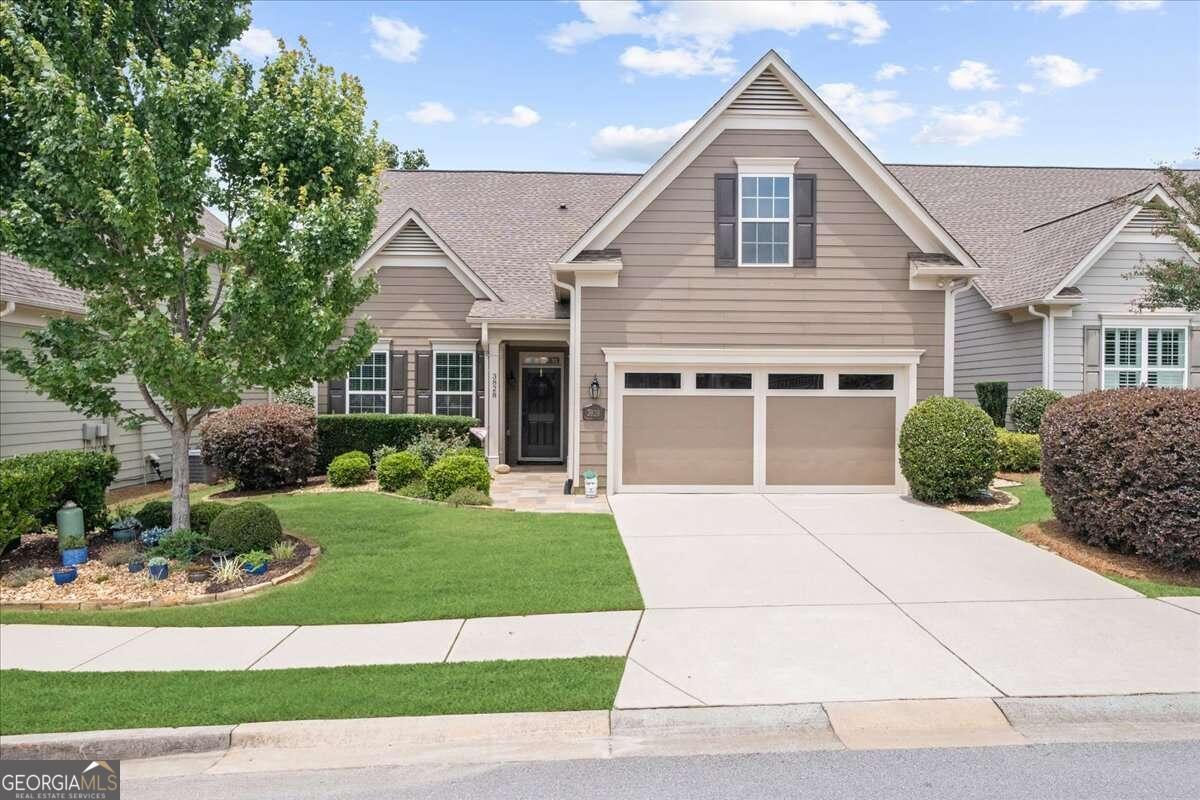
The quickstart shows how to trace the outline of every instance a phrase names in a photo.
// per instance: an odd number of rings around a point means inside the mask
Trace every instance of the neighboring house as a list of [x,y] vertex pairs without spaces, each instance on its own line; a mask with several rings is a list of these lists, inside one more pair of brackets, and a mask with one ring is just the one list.
[[957,294],[955,328],[955,396],[975,401],[975,382],[1008,380],[1011,394],[1031,386],[1045,386],[1067,394],[1125,386],[1200,387],[1200,315],[1168,310],[1138,313],[1133,306],[1146,287],[1144,279],[1132,275],[1145,260],[1186,257],[1174,240],[1153,235],[1157,217],[1152,210],[1111,200],[1175,203],[1157,182],[1160,176],[1149,170],[1026,167],[894,166],[890,168],[987,270]]
[[[58,449],[95,449],[112,451],[121,464],[114,486],[118,487],[171,477],[171,452],[169,434],[157,421],[150,420],[136,430],[126,430],[114,419],[90,418],[72,411],[59,402],[36,393],[23,378],[0,368],[0,457]],[[32,266],[5,253],[0,253],[0,349],[31,347],[23,333],[44,326],[50,317],[83,314],[83,293],[60,284],[49,272]],[[118,399],[125,407],[149,413],[131,375],[115,381]],[[195,242],[199,248],[224,247],[223,222],[205,211],[203,235]],[[247,402],[263,402],[266,397],[264,392],[250,392],[243,398]]]

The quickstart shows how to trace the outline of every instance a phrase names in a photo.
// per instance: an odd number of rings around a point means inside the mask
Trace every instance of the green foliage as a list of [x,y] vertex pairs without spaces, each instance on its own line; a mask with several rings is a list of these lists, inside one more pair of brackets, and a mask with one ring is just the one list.
[[395,491],[398,495],[415,499],[430,499],[429,489],[427,483],[423,480],[417,480],[401,486]]
[[1015,430],[1021,433],[1035,434],[1039,432],[1041,421],[1046,410],[1055,403],[1063,399],[1063,394],[1040,386],[1027,388],[1018,393],[1014,398],[1010,406],[1010,413]]
[[[1160,222],[1154,229],[1155,234],[1173,239],[1186,254],[1175,258],[1159,258],[1151,262],[1142,261],[1135,275],[1146,278],[1148,286],[1138,304],[1142,309],[1183,308],[1190,312],[1200,312],[1200,266],[1193,255],[1200,252],[1200,179],[1195,172],[1178,169],[1164,164],[1159,169],[1159,182],[1179,205],[1166,205],[1156,198],[1146,203],[1139,196],[1116,201],[1151,209],[1159,216]],[[1200,147],[1193,154],[1200,158]]]
[[0,582],[0,584],[7,588],[20,588],[35,580],[42,578],[45,574],[41,568],[31,566],[27,566],[12,571],[5,574]]
[[350,451],[335,458],[328,467],[327,474],[330,485],[338,487],[344,487],[364,484],[370,475],[370,461],[368,456],[360,451]]
[[998,448],[998,467],[1001,471],[1022,473],[1036,471],[1040,468],[1041,458],[1041,447],[1039,435],[1032,433],[1011,432],[1003,428],[996,428],[996,436]]
[[1004,381],[976,382],[975,389],[979,405],[991,418],[995,426],[1004,428],[1007,414],[1008,398],[1008,383]]
[[244,490],[270,489],[303,483],[312,473],[316,457],[316,430],[315,415],[311,406],[272,403],[261,405],[243,405],[222,411],[208,418],[200,427],[204,461],[233,479],[237,488]]
[[58,548],[60,552],[75,549],[87,547],[87,542],[85,537],[81,535],[67,535],[59,537]]
[[377,469],[384,458],[395,453],[400,452],[399,448],[389,445],[382,445],[374,449],[371,453],[371,462]]
[[252,569],[256,569],[269,562],[271,557],[269,552],[257,549],[246,552],[241,556],[245,565]]
[[151,500],[144,504],[135,516],[144,530],[156,528],[169,528],[171,524],[171,503],[166,500]]
[[466,453],[454,453],[443,457],[426,471],[425,478],[431,499],[444,500],[456,490],[463,487],[470,487],[486,494],[490,488],[491,477],[486,460]]
[[275,394],[276,401],[284,404],[299,405],[314,409],[314,400],[313,388],[310,383],[302,383],[283,388]]
[[147,565],[152,566],[166,566],[168,563],[168,559],[163,556],[154,556],[148,559]]
[[195,557],[208,550],[210,543],[207,535],[198,531],[186,529],[172,531],[161,537],[158,543],[153,549],[153,553],[184,564],[190,563]]
[[282,528],[277,515],[272,509],[260,502],[248,501],[232,506],[214,520],[210,529],[209,536],[211,547],[218,551],[231,550],[235,553],[244,553],[255,550],[267,550],[282,537]]
[[57,510],[70,499],[83,510],[86,528],[103,525],[106,519],[105,492],[118,473],[119,463],[114,455],[96,451],[72,451],[62,450],[10,457],[0,461],[0,551],[23,533],[32,532],[54,521]]
[[472,487],[465,486],[457,489],[444,499],[448,505],[455,506],[488,506],[492,505],[492,500],[488,494]]
[[940,504],[960,498],[976,497],[987,488],[997,469],[998,455],[995,428],[990,417],[982,410],[959,399],[936,396],[922,401],[909,411],[901,428],[899,443],[901,469],[909,484],[913,497],[924,502]]
[[351,450],[359,450],[369,453],[384,445],[406,450],[422,433],[432,433],[439,441],[461,437],[461,444],[465,446],[470,428],[478,423],[470,417],[422,414],[322,414],[317,417],[318,455],[316,473],[324,472],[334,457]]
[[418,148],[402,151],[393,143],[384,140],[382,144],[385,152],[385,162],[388,169],[401,169],[410,171],[429,168],[429,162],[423,148]]
[[432,466],[436,462],[447,455],[455,452],[468,450],[470,437],[466,434],[458,435],[447,435],[443,432],[425,431],[418,435],[408,446],[406,450],[418,456],[426,467]]
[[425,471],[425,466],[418,455],[410,451],[404,451],[387,455],[378,463],[377,472],[380,488],[386,491],[394,491],[405,485],[421,479]]
[[191,520],[192,530],[204,533],[208,532],[213,521],[230,506],[214,501],[201,501],[191,505]]
[[270,552],[270,559],[276,561],[284,561],[292,559],[296,556],[297,548],[297,543],[292,540],[281,540],[272,545]]

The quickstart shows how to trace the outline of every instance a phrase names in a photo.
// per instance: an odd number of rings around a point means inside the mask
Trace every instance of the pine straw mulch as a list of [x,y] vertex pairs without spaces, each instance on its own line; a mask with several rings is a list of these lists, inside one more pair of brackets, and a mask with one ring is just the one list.
[[943,506],[948,510],[960,513],[1002,510],[1017,506],[1020,502],[1019,498],[1012,494],[1001,489],[993,487],[988,490],[987,494],[970,500],[960,501]]
[[1059,521],[1052,520],[1046,522],[1029,524],[1021,527],[1018,532],[1027,541],[1050,550],[1073,562],[1096,572],[1113,574],[1128,578],[1182,586],[1200,587],[1200,569],[1174,569],[1162,566],[1140,555],[1114,552],[1085,542],[1073,535]]

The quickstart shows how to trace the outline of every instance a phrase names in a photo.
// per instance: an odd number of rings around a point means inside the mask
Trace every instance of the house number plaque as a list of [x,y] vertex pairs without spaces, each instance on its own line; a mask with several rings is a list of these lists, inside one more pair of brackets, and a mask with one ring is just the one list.
[[590,404],[582,407],[582,418],[586,421],[603,421],[605,418],[605,408],[597,404]]

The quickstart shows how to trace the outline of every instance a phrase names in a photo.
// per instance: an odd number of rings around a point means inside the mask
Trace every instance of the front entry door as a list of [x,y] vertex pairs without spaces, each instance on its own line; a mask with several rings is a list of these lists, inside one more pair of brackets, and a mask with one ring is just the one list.
[[560,355],[531,354],[522,357],[520,392],[520,461],[561,461],[563,457],[562,450],[562,368]]

